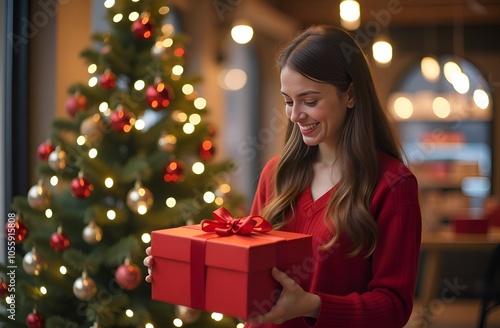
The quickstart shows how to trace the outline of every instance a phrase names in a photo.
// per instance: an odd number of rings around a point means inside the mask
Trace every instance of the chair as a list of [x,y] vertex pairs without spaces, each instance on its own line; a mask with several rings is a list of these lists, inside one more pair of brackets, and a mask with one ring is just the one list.
[[483,328],[487,326],[485,326],[487,314],[495,307],[500,305],[500,244],[495,247],[493,251],[485,273],[481,294],[481,310],[479,323],[477,328]]

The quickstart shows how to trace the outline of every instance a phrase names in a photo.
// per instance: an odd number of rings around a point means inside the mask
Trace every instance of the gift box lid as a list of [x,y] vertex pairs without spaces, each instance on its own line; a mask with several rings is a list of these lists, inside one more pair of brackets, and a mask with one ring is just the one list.
[[[206,240],[205,257],[205,265],[226,269],[246,272],[267,269],[277,264],[277,257],[279,253],[281,263],[291,263],[305,258],[311,255],[311,249],[312,237],[308,235],[281,231],[272,231],[265,233],[253,233],[248,236],[235,235],[225,236],[219,236],[214,233],[207,233],[201,230],[199,224],[181,227],[152,231],[152,246],[151,250],[153,257],[157,257],[186,262],[190,262],[192,239]],[[293,247],[289,244],[289,242],[293,242]]]

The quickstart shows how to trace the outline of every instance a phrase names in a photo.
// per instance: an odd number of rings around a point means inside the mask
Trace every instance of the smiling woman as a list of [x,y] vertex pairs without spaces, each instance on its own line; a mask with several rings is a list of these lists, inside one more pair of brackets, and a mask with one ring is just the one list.
[[[401,161],[400,149],[385,111],[379,102],[365,55],[353,37],[343,30],[332,26],[313,26],[303,31],[284,48],[278,58],[282,93],[286,105],[285,110],[289,120],[284,150],[281,155],[271,159],[263,169],[251,211],[253,215],[261,215],[270,221],[275,229],[310,234],[313,238],[314,271],[298,280],[293,274],[272,270],[273,276],[283,287],[280,297],[270,311],[251,320],[246,327],[403,327],[411,313],[419,254],[421,223],[416,179]],[[341,50],[346,47],[355,50],[347,54]]]

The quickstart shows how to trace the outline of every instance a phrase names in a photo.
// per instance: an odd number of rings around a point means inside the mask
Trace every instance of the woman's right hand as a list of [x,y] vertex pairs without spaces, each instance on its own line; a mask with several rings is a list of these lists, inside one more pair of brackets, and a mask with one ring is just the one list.
[[148,274],[145,278],[146,282],[151,283],[152,281],[151,270],[153,263],[153,258],[151,254],[151,247],[147,247],[146,249],[146,253],[147,255],[144,259],[143,263],[147,268],[148,266]]

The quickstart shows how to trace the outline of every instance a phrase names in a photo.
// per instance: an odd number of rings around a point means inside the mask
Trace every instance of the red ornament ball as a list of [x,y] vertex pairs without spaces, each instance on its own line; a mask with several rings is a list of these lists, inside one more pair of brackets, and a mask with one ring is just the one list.
[[152,109],[157,110],[165,108],[170,104],[170,93],[166,84],[162,82],[160,82],[152,85],[147,88],[146,93],[146,99],[148,103]]
[[176,160],[172,160],[166,167],[164,171],[164,180],[167,182],[181,182],[184,178],[184,166],[183,162]]
[[66,100],[65,107],[68,114],[72,117],[74,117],[76,113],[81,112],[87,110],[88,103],[87,99],[84,95],[80,94],[75,94],[70,97]]
[[56,231],[58,232],[53,233],[50,239],[50,244],[51,248],[58,252],[60,252],[64,250],[70,246],[70,241],[66,234],[65,233],[61,231]]
[[42,315],[34,310],[33,312],[28,314],[26,318],[26,324],[28,328],[42,328],[44,327],[45,319]]
[[140,18],[133,23],[131,27],[131,30],[135,37],[139,39],[146,40],[151,38],[153,34],[154,24],[154,23],[149,14],[143,14]]
[[75,178],[71,181],[71,194],[76,198],[83,199],[88,198],[91,194],[93,190],[94,187],[92,183],[87,179],[83,177],[80,176]]
[[122,289],[129,290],[133,290],[139,285],[142,280],[142,274],[139,267],[134,264],[125,262],[125,263],[120,265],[115,272],[115,278],[118,284]]
[[111,71],[107,70],[101,76],[99,80],[99,83],[102,89],[106,90],[110,90],[115,88],[116,86],[116,76]]
[[133,123],[133,118],[132,116],[127,110],[123,109],[119,109],[114,111],[111,115],[110,122],[111,127],[116,131],[119,132],[128,132],[131,130]]
[[9,236],[13,236],[15,243],[18,244],[22,242],[25,239],[28,234],[28,230],[24,223],[18,220],[13,221],[15,222],[7,222],[6,225],[6,236],[8,241],[10,241]]
[[199,154],[202,159],[207,160],[211,159],[213,156],[215,152],[215,150],[213,144],[210,140],[207,140],[203,141],[199,149]]
[[55,148],[50,141],[46,141],[38,146],[37,151],[37,153],[38,157],[44,161],[47,161],[50,154],[52,152],[56,149]]

